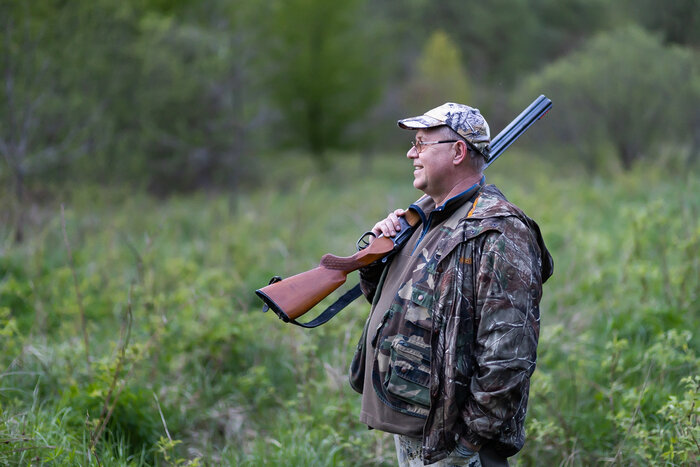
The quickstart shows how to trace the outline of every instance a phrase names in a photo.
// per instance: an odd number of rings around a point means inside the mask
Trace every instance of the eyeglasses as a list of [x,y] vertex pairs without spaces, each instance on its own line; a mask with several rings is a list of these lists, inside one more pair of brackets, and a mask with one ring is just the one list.
[[459,141],[457,140],[444,140],[440,141],[431,142],[419,141],[411,141],[412,148],[414,148],[419,155],[422,151],[424,146],[436,144],[447,143],[454,143]]

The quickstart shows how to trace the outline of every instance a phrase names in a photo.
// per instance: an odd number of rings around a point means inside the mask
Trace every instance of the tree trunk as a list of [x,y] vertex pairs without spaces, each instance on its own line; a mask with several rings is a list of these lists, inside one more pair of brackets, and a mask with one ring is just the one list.
[[622,142],[617,143],[618,152],[622,166],[625,171],[630,171],[635,160],[638,156],[638,152],[636,148],[636,145]]

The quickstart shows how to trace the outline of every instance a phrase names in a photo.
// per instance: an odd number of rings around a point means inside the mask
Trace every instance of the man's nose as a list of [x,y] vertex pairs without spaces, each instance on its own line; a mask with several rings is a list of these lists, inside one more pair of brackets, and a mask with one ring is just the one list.
[[416,147],[413,145],[412,145],[406,154],[409,159],[412,159],[418,157],[418,153]]

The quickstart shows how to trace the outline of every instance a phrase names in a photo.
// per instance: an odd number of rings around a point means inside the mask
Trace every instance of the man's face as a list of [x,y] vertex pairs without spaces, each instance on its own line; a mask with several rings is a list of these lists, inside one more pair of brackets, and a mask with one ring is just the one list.
[[[407,156],[413,163],[414,173],[414,187],[422,191],[434,199],[439,199],[450,191],[453,186],[454,167],[453,163],[454,143],[443,143],[423,146],[419,154],[414,146],[408,151]],[[415,135],[416,141],[431,142],[449,139],[440,128],[418,129]]]

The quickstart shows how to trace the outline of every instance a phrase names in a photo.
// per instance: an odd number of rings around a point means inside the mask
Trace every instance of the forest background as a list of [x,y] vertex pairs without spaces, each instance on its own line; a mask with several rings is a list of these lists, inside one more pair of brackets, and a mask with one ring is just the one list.
[[412,134],[396,128],[396,120],[453,100],[480,108],[495,134],[540,93],[552,99],[555,107],[490,169],[486,177],[538,222],[555,259],[555,275],[544,288],[538,367],[533,377],[525,449],[512,460],[513,465],[696,465],[700,460],[700,175],[700,4],[694,0],[492,0],[401,0],[272,0],[268,2],[209,0],[4,0],[0,7],[0,465],[394,465],[393,440],[358,423],[359,397],[347,386],[346,369],[370,307],[359,299],[330,324],[313,331],[299,330],[263,313],[253,292],[276,274],[286,276],[314,267],[323,253],[351,254],[356,238],[390,209],[407,206],[421,195],[411,187],[410,163],[404,159]]

